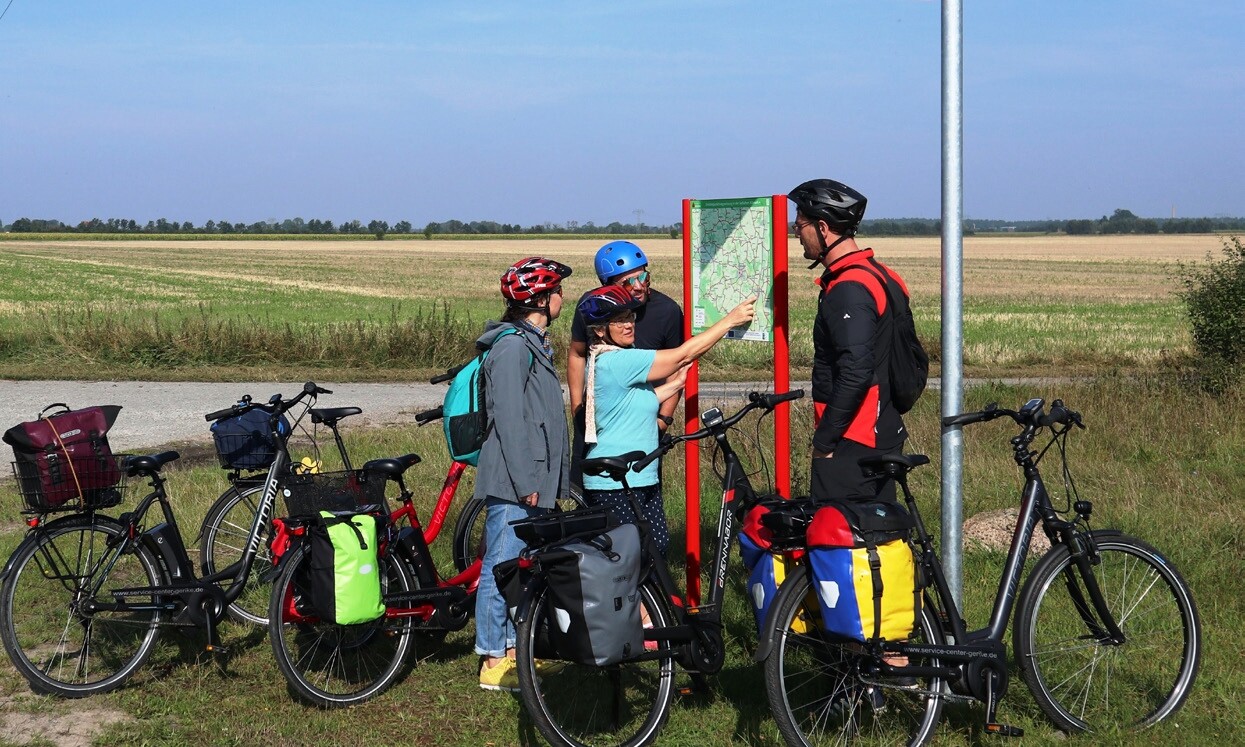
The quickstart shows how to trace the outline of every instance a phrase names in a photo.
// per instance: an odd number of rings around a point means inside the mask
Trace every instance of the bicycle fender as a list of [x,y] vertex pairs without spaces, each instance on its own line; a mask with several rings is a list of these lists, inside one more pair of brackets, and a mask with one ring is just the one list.
[[[767,659],[775,644],[778,636],[776,615],[781,606],[776,600],[769,608],[763,625],[758,634],[758,647],[753,657],[754,662],[762,663]],[[783,582],[784,585],[793,582],[799,575],[808,573],[807,565],[799,565],[786,578]]]
[[[40,533],[44,530],[49,530],[64,524],[74,523],[86,525],[92,523],[84,515],[76,514],[62,517],[40,525],[38,529],[32,529],[20,543],[9,557],[0,573],[0,582],[6,581],[12,571],[13,566],[16,559],[27,544],[37,541]],[[111,523],[120,526],[116,519],[101,515],[97,515],[94,523]]]
[[536,574],[525,585],[521,593],[519,602],[512,615],[514,624],[517,626],[526,619],[531,612],[533,601],[538,593],[542,590],[544,583],[544,578]]

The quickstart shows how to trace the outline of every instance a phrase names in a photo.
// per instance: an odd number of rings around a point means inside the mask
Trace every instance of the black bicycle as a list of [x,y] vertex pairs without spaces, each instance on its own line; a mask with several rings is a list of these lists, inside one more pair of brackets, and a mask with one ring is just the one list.
[[[139,502],[136,509],[112,518],[86,502],[82,512],[49,521],[45,512],[37,512],[27,521],[30,529],[0,574],[4,582],[0,597],[0,636],[11,661],[35,692],[78,698],[118,688],[142,666],[155,647],[161,626],[195,627],[207,630],[207,652],[222,653],[216,630],[228,607],[246,590],[276,499],[278,481],[287,471],[285,449],[279,449],[263,484],[263,495],[238,561],[211,574],[198,576],[187,551],[166,491],[162,468],[180,457],[176,451],[127,457],[121,466],[126,477],[146,479],[152,491]],[[277,418],[302,400],[326,391],[307,381],[299,396],[269,404],[275,436]],[[247,402],[206,416],[214,420],[236,416],[258,406]],[[148,516],[157,504],[161,512],[156,517]]]
[[[345,471],[353,471],[352,463],[338,428],[339,421],[362,412],[359,407],[314,408],[318,394],[332,392],[321,389],[303,399],[304,409],[289,427],[278,421],[277,435],[262,439],[253,437],[227,437],[215,439],[219,459],[228,472],[229,486],[208,509],[199,530],[199,555],[201,575],[209,576],[237,562],[245,553],[254,520],[261,503],[268,469],[276,458],[276,450],[284,450],[286,473],[296,474],[318,468],[320,461],[318,451],[309,465],[289,459],[288,438],[306,416],[315,427],[324,426],[331,431]],[[267,522],[261,528],[261,543],[253,559],[249,587],[228,607],[229,615],[237,621],[267,626],[267,606],[271,595],[270,582],[273,560],[268,547],[271,527]],[[282,400],[280,394],[274,394],[266,404],[254,403],[248,394],[238,401],[239,406],[271,414]],[[245,451],[245,467],[238,467],[237,451]]]
[[[531,553],[533,575],[516,615],[518,676],[523,703],[540,733],[550,744],[577,747],[585,745],[643,745],[653,743],[668,717],[676,690],[674,677],[676,663],[692,676],[693,687],[704,688],[706,675],[719,673],[725,661],[721,611],[736,520],[759,500],[738,457],[728,439],[729,430],[753,410],[763,410],[762,416],[782,403],[803,397],[801,390],[778,394],[750,393],[748,404],[728,418],[716,407],[701,414],[704,429],[666,439],[653,453],[633,452],[620,456],[584,460],[584,474],[606,474],[625,485],[628,470],[638,471],[680,443],[712,437],[723,460],[722,495],[712,557],[708,599],[698,606],[687,606],[654,543],[646,531],[639,594],[652,626],[644,629],[645,650],[620,663],[603,667],[560,661],[555,668],[537,662],[537,651],[543,648],[543,630],[555,624],[539,568],[540,552]],[[597,510],[598,526],[579,527],[570,514],[554,515],[516,523],[516,532],[527,541],[539,536],[544,542],[561,539],[557,530],[599,532],[608,525],[606,512]]]
[[[1079,499],[1066,462],[1066,438],[1073,427],[1083,427],[1080,415],[1055,399],[1046,413],[1043,399],[1032,399],[1015,412],[992,404],[982,410],[943,418],[946,428],[1010,417],[1022,430],[1011,439],[1015,460],[1025,477],[1019,518],[1002,573],[988,627],[969,631],[947,587],[942,566],[907,484],[907,473],[930,460],[921,454],[892,456],[863,461],[864,467],[897,480],[915,524],[918,575],[926,584],[913,635],[905,641],[871,641],[861,644],[824,631],[808,565],[801,565],[783,583],[764,628],[757,659],[765,663],[766,687],[772,712],[787,745],[925,743],[933,736],[945,701],[983,702],[987,733],[1019,737],[1021,730],[997,722],[996,709],[1008,686],[1009,670],[1004,634],[1015,606],[1012,643],[1019,672],[1040,707],[1059,728],[1072,733],[1119,726],[1148,727],[1173,714],[1188,696],[1199,668],[1203,636],[1192,592],[1168,558],[1146,543],[1111,529],[1091,529],[1092,502]],[[1055,507],[1037,466],[1053,445],[1061,454],[1069,504]],[[798,521],[782,521],[782,512],[772,512],[777,549],[798,549],[804,540]],[[1034,565],[1022,590],[1017,594],[1030,542],[1039,524],[1053,547]],[[1039,452],[1030,449],[1035,439],[1048,428],[1052,438]]]

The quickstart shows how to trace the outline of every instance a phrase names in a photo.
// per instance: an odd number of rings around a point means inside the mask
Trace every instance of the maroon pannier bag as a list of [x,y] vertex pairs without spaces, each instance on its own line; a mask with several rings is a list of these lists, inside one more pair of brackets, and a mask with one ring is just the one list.
[[[120,483],[122,475],[108,442],[106,434],[115,421],[121,407],[116,405],[95,406],[71,411],[63,402],[46,407],[34,421],[24,422],[4,432],[3,441],[14,449],[14,467],[20,490],[28,505],[36,509],[55,509],[80,498],[89,505],[115,503],[112,488]],[[62,408],[60,412],[45,414],[53,408]]]

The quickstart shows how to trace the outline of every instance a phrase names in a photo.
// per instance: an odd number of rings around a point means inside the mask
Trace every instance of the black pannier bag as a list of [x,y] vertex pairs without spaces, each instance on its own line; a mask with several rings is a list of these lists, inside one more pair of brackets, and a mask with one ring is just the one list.
[[[122,473],[108,443],[107,434],[122,407],[116,405],[96,406],[73,411],[61,402],[46,407],[34,421],[22,423],[7,430],[2,440],[12,447],[15,460],[13,464],[20,490],[29,508],[40,510],[79,508],[78,498],[86,506],[98,508],[120,503],[120,493],[117,487],[122,482]],[[59,412],[47,414],[52,408],[61,408]]]
[[[230,469],[251,470],[267,469],[274,462],[278,446],[270,429],[270,414],[262,409],[253,409],[241,415],[215,422],[211,427],[215,447],[222,467]],[[290,422],[282,414],[278,423],[278,430],[284,435],[290,432]]]
[[634,524],[624,524],[590,539],[571,541],[544,549],[537,558],[548,585],[547,610],[550,642],[560,658],[583,664],[602,666],[619,662],[642,653],[644,649],[644,637],[641,623],[639,586],[641,563],[640,535]]

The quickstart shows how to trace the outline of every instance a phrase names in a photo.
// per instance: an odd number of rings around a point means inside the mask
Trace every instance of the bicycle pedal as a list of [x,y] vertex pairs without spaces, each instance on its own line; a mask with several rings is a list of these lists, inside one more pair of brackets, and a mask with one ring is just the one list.
[[205,652],[216,655],[227,655],[229,651],[228,647],[217,644],[216,645],[210,644],[205,645]]
[[684,608],[685,614],[692,616],[708,614],[712,613],[716,611],[716,605],[708,604],[710,605],[704,605],[693,607],[688,607]]
[[998,723],[985,723],[985,732],[998,736],[1009,737],[1024,737],[1024,732],[1023,728],[1006,725]]

